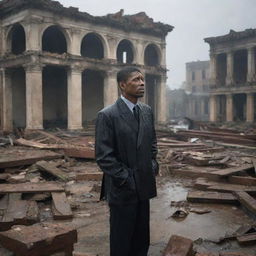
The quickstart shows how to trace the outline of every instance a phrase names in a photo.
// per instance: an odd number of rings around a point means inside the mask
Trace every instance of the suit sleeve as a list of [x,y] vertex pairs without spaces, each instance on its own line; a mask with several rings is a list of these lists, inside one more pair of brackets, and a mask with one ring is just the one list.
[[157,144],[156,131],[155,133],[154,119],[153,114],[151,111],[152,117],[152,130],[153,134],[152,141],[152,168],[156,176],[157,174],[158,176],[159,170],[159,165],[156,159],[157,153],[158,153]]
[[96,126],[95,143],[95,147],[96,161],[99,166],[104,173],[112,177],[112,179],[115,185],[118,186],[122,185],[127,179],[129,175],[129,168],[117,160],[115,153],[115,145],[114,128],[112,122],[108,116],[104,112],[99,112],[97,119]]

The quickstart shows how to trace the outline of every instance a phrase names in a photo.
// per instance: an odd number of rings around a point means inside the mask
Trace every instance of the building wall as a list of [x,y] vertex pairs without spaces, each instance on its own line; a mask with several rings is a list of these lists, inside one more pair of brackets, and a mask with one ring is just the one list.
[[[10,111],[15,103],[11,102],[6,95],[12,95],[12,87],[5,72],[14,67],[22,67],[25,71],[25,89],[21,93],[25,94],[26,115],[23,119],[26,123],[26,129],[41,129],[50,123],[57,125],[62,120],[62,125],[66,125],[70,129],[82,129],[82,122],[95,120],[97,112],[104,106],[114,103],[118,95],[116,76],[118,70],[128,65],[133,65],[141,69],[145,76],[153,76],[158,78],[154,90],[148,85],[147,92],[156,91],[156,96],[151,104],[156,107],[155,111],[156,121],[163,124],[166,120],[166,67],[165,36],[172,30],[171,26],[153,22],[144,12],[124,18],[122,12],[100,18],[80,13],[74,8],[65,8],[55,1],[52,8],[47,6],[43,8],[34,7],[20,8],[21,11],[3,7],[0,11],[2,19],[0,19],[0,52],[2,56],[0,60],[0,67],[3,71],[3,78],[0,84],[1,98],[5,100],[0,114],[1,126],[2,130],[10,130],[13,126],[13,116]],[[61,81],[56,81],[57,73],[52,77],[44,77],[45,71],[55,67],[62,69],[64,73],[59,76]],[[98,80],[89,76],[84,79],[83,74],[90,70],[101,73],[100,86],[92,86]],[[17,0],[10,3],[17,7],[25,2]],[[147,104],[151,97],[147,94],[144,98]],[[121,57],[128,54],[126,63]],[[131,27],[132,22],[136,22],[137,26]],[[45,1],[38,0],[39,5]],[[148,23],[150,29],[145,29]],[[129,22],[124,26],[123,22]],[[103,52],[101,57],[98,53]],[[119,44],[125,46],[120,48]]]
[[215,122],[221,120],[225,122],[255,122],[255,109],[256,77],[256,29],[248,29],[240,32],[236,32],[231,29],[228,35],[221,36],[204,39],[210,46],[210,94],[212,105],[210,111],[211,121]]
[[187,107],[186,116],[194,120],[201,121],[208,121],[209,119],[209,75],[210,77],[209,61],[197,61],[193,62],[186,63],[186,84],[185,89],[187,93]]

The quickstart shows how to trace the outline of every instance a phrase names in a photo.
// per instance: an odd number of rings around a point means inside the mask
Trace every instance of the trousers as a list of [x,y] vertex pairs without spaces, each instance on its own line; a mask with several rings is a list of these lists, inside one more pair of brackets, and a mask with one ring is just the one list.
[[136,203],[124,205],[109,205],[110,209],[110,256],[147,256],[148,251],[150,242],[150,234],[149,221],[150,209],[149,200],[145,200],[143,201],[139,201]]

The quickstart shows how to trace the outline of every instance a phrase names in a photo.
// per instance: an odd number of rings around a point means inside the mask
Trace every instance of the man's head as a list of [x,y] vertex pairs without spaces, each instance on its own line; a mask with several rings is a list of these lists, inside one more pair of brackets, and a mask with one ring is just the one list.
[[117,77],[117,79],[118,85],[121,90],[123,96],[132,102],[136,103],[138,98],[139,98],[143,97],[144,93],[144,77],[139,69],[132,67],[127,67],[118,72]]

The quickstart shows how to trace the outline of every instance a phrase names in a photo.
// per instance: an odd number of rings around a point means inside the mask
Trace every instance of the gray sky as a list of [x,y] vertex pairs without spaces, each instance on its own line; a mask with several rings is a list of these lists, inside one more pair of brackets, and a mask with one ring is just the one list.
[[124,8],[124,14],[133,14],[144,11],[154,20],[169,24],[175,27],[173,31],[169,33],[166,39],[167,45],[167,67],[170,71],[168,73],[168,85],[172,88],[178,88],[185,79],[185,63],[192,61],[209,59],[209,46],[202,40],[206,37],[218,36],[228,33],[230,29],[240,31],[249,28],[256,28],[256,21],[255,17],[256,11],[256,0],[128,0],[124,1],[120,0],[58,0],[66,7],[72,6],[77,7],[82,11],[98,16],[105,15],[109,13],[114,13]]

